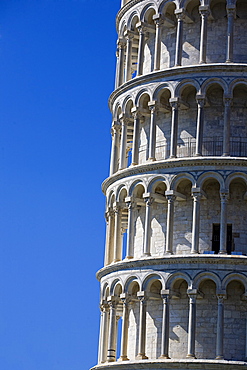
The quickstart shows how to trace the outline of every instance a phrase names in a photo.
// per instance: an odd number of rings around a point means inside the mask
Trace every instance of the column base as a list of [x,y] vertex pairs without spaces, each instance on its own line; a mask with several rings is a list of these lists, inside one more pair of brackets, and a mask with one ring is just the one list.
[[151,256],[151,253],[144,253],[142,257],[147,257]]
[[121,259],[117,259],[113,260],[113,263],[119,262],[120,260]]
[[170,159],[174,159],[178,157],[176,155],[172,155],[168,158]]
[[214,359],[219,360],[224,360],[224,357],[222,356],[216,356],[216,358]]
[[125,260],[126,259],[129,259],[127,260],[133,259],[133,256],[126,256]]
[[106,363],[107,362],[108,363],[112,362],[116,362],[116,359],[107,359]]
[[190,254],[199,254],[199,252],[197,251],[191,251]]
[[171,251],[165,251],[164,255],[173,255],[173,252]]
[[132,164],[131,162],[131,167],[134,166],[138,165],[138,163],[134,162]]
[[192,354],[188,354],[186,357],[186,358],[195,359],[196,359],[196,356]]
[[126,356],[120,356],[119,361],[129,361],[128,357]]
[[147,359],[149,358],[145,355],[143,354],[139,354],[136,356],[136,360],[140,360]]
[[217,254],[225,255],[228,253],[225,251],[219,251],[219,253]]
[[151,157],[147,159],[149,160],[148,161],[152,162],[157,160],[156,159],[156,158]]
[[167,355],[162,355],[158,358],[161,359],[169,359],[171,358]]

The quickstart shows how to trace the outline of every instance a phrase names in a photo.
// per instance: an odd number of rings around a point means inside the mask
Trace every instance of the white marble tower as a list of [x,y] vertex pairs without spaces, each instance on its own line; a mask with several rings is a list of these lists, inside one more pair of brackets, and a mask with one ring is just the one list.
[[234,370],[247,369],[247,142],[247,0],[123,0],[117,16],[118,48],[117,55],[116,87],[109,100],[112,117],[112,145],[110,175],[103,183],[103,191],[106,196],[106,218],[107,226],[104,267],[96,273],[101,285],[100,299],[101,317],[98,364],[92,369],[97,370],[181,369]]

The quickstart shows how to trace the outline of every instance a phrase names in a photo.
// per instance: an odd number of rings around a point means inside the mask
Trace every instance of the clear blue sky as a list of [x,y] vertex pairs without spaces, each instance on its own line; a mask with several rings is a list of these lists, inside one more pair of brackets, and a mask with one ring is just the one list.
[[114,85],[116,39],[115,16],[120,6],[120,0],[1,0],[0,5],[0,207],[0,370],[87,370],[96,363],[99,325],[99,286],[94,274],[103,264],[105,230],[104,211],[105,200],[101,190],[101,182],[107,177],[109,165],[111,116],[106,103]]

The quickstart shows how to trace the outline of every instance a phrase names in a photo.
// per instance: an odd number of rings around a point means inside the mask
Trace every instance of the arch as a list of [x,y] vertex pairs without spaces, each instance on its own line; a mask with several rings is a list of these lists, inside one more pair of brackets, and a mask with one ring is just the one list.
[[227,94],[228,92],[228,86],[226,82],[222,79],[218,78],[210,78],[203,83],[201,87],[201,92],[202,94],[206,94],[208,89],[212,86],[215,85],[219,85],[223,90],[224,94]]
[[140,179],[135,180],[130,186],[129,191],[129,196],[131,196],[133,194],[134,190],[137,185],[142,185],[144,188],[144,192],[146,192],[147,191],[146,186],[142,180]]
[[158,182],[163,182],[166,186],[168,191],[169,185],[167,178],[164,176],[160,175],[158,176],[157,176],[153,178],[152,179],[149,183],[147,188],[147,192],[152,192],[152,191],[154,188],[155,184],[160,183]]
[[155,3],[153,2],[149,2],[151,3],[146,4],[142,10],[140,14],[140,19],[142,22],[146,21],[146,16],[149,11],[152,10],[156,13],[157,12],[157,8]]
[[163,276],[160,274],[156,273],[148,274],[144,279],[141,288],[142,291],[147,291],[150,287],[153,281],[158,280],[161,282],[162,288],[163,290],[165,285],[165,284]]
[[190,87],[190,86],[195,88],[197,93],[199,93],[200,89],[200,85],[199,84],[196,80],[188,79],[187,79],[178,84],[175,89],[175,97],[180,96],[185,88]]
[[122,110],[119,102],[117,102],[114,107],[113,110],[113,120],[118,120],[118,117],[120,113],[119,114],[120,109],[122,113]]
[[179,272],[173,273],[169,275],[165,283],[165,289],[172,289],[172,288],[174,284],[177,280],[185,280],[187,283],[189,288],[190,287],[192,286],[192,282],[191,277],[186,273],[181,271]]
[[122,37],[120,38],[124,37],[124,33],[127,27],[126,21],[124,20],[120,23],[119,28],[119,37]]
[[111,201],[112,195],[114,195],[114,191],[112,189],[109,193],[109,195],[107,195],[107,199],[106,204],[109,208],[110,207],[112,202]]
[[242,283],[245,289],[245,294],[247,291],[247,276],[241,273],[231,273],[226,276],[225,277],[222,282],[222,288],[225,292],[226,291],[228,284],[233,281],[238,281]]
[[150,102],[151,100],[151,94],[149,90],[147,89],[141,89],[136,96],[135,101],[135,106],[139,107],[140,106],[140,102],[143,95],[146,94],[149,96]]
[[172,98],[174,97],[174,90],[170,84],[168,83],[163,83],[161,84],[157,87],[155,89],[152,96],[152,100],[159,100],[159,99],[162,94],[164,90],[169,90]]
[[240,79],[236,79],[230,83],[228,90],[230,96],[234,95],[233,94],[234,89],[239,86],[241,85],[245,85],[243,86],[247,87],[247,79],[242,79],[238,78]]
[[108,283],[105,283],[103,286],[102,290],[101,291],[101,298],[102,300],[106,300],[107,298],[106,294],[107,292],[107,288],[109,291],[109,287]]
[[111,296],[115,296],[116,291],[118,284],[121,288],[123,292],[123,284],[121,278],[116,278],[112,283],[110,287],[110,294]]
[[193,188],[194,186],[195,188],[196,181],[195,179],[191,174],[187,173],[180,173],[180,174],[174,177],[171,182],[170,189],[175,191],[179,183],[183,180],[189,180],[191,183]]
[[247,186],[247,175],[245,173],[235,172],[237,173],[233,173],[228,176],[225,182],[225,185],[226,189],[229,189],[231,182],[235,180],[240,179],[244,180],[244,181]]
[[164,12],[164,11],[169,5],[173,4],[177,7],[175,8],[178,9],[180,8],[180,2],[179,0],[175,0],[171,1],[173,0],[167,1],[168,0],[163,0],[160,4],[158,9],[158,13],[160,13]]
[[140,20],[140,15],[138,11],[136,10],[132,12],[127,21],[127,29],[130,30],[132,29],[132,23],[135,17],[139,18],[138,19],[136,23],[138,23]]
[[131,102],[133,106],[134,104],[134,100],[132,96],[131,95],[127,95],[124,99],[123,103],[122,104],[122,111],[124,114],[129,113],[128,110],[128,106],[131,105]]
[[133,275],[129,277],[128,277],[124,285],[124,293],[129,293],[130,288],[132,283],[137,283],[139,287],[139,291],[140,290],[141,284],[141,282],[138,276],[133,276]]
[[220,291],[221,289],[221,280],[219,276],[215,273],[207,271],[208,272],[201,272],[196,275],[193,280],[192,285],[193,289],[199,289],[199,287],[202,281],[207,280],[212,280],[216,285],[216,291]]
[[200,176],[199,177],[197,181],[197,186],[201,188],[206,180],[213,179],[217,181],[220,185],[220,190],[224,190],[225,188],[225,183],[223,177],[218,173],[209,171],[204,173]]
[[126,193],[126,197],[128,192],[127,189],[127,188],[125,184],[121,184],[117,190],[116,193],[116,201],[118,202],[123,201],[125,200],[121,199],[121,195],[124,190]]

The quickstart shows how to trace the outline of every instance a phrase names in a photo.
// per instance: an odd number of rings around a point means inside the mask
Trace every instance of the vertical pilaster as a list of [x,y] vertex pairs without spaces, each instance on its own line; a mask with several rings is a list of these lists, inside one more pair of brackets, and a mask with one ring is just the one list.
[[134,120],[134,127],[133,140],[132,157],[132,161],[131,165],[137,165],[139,161],[139,145],[140,127],[140,114],[137,108],[136,107],[131,110]]
[[138,298],[139,298],[140,304],[140,310],[139,329],[139,333],[138,352],[137,359],[141,360],[144,359],[148,359],[148,358],[145,353],[146,341],[146,298],[145,293],[144,291],[136,293]]
[[157,103],[154,101],[148,103],[149,108],[151,112],[150,121],[150,131],[149,152],[149,156],[148,160],[153,161],[157,160],[156,159],[155,157],[156,143],[156,123],[157,107]]
[[110,176],[114,174],[118,170],[119,154],[120,133],[120,128],[121,126],[116,122],[113,123],[111,131],[112,139],[112,144],[111,157],[110,172]]
[[161,52],[161,29],[163,22],[163,21],[160,14],[156,14],[158,15],[154,15],[153,18],[155,25],[156,29],[155,40],[155,45],[154,62],[154,71],[156,71],[160,70]]
[[116,308],[116,302],[114,298],[115,297],[108,297],[109,311],[109,330],[108,345],[107,358],[107,362],[112,362],[116,361],[116,345],[117,331],[117,327]]
[[170,300],[169,291],[167,290],[162,290],[161,292],[161,296],[163,300],[163,309],[162,328],[162,335],[161,350],[161,354],[160,359],[169,359],[169,328],[170,308]]
[[99,363],[103,363],[106,362],[107,358],[107,340],[109,333],[109,308],[108,304],[104,303],[102,304],[101,305],[101,317],[100,336],[99,353],[99,357],[98,361]]
[[132,76],[132,47],[134,35],[132,31],[127,30],[124,35],[126,39],[126,65],[125,78],[125,82],[131,80]]
[[178,124],[178,112],[179,102],[178,98],[170,98],[170,100],[169,100],[172,110],[172,114],[171,131],[171,135],[170,142],[171,140],[170,147],[170,158],[176,158],[177,152],[177,144]]
[[137,76],[139,76],[143,74],[143,69],[144,55],[144,51],[146,35],[146,30],[142,22],[139,22],[136,26],[138,30],[139,34],[139,44],[138,53],[137,72]]
[[122,293],[120,298],[121,298],[123,305],[122,325],[121,347],[120,356],[120,360],[123,361],[127,361],[129,360],[127,356],[128,336],[129,316],[129,301],[126,294],[124,293],[123,295]]
[[228,28],[227,29],[227,47],[226,58],[226,62],[229,63],[233,62],[233,37],[234,24],[235,8],[235,4],[228,4],[227,9]]
[[196,321],[196,299],[197,291],[194,289],[188,289],[187,294],[188,292],[189,302],[189,315],[188,334],[188,353],[186,357],[189,358],[196,358],[195,355],[195,341]]
[[221,214],[220,233],[220,247],[219,254],[226,254],[227,240],[227,206],[229,195],[229,194],[227,191],[223,192],[223,190],[220,194],[221,202]]
[[145,197],[144,200],[146,204],[145,224],[144,239],[144,246],[143,255],[146,256],[150,256],[150,247],[151,229],[151,214],[152,210],[153,198],[149,196],[147,197]]
[[118,42],[118,51],[119,55],[118,68],[118,81],[117,85],[118,87],[123,84],[124,80],[124,73],[125,55],[126,41],[123,39],[119,39]]
[[217,360],[222,359],[224,359],[223,353],[224,337],[224,303],[225,295],[219,294],[217,295],[218,301],[218,308],[217,327],[216,347],[216,358]]
[[197,122],[196,141],[196,150],[195,155],[197,156],[201,156],[202,154],[203,133],[204,123],[204,111],[205,97],[201,95],[197,95],[196,97],[198,109],[197,112]]
[[132,259],[134,256],[134,218],[135,204],[131,199],[130,197],[129,197],[125,199],[128,209],[128,221],[127,238],[126,257],[128,259]]
[[111,263],[113,259],[114,239],[114,223],[115,225],[114,213],[112,209],[110,208],[109,207],[105,215],[106,221],[107,222],[106,233],[105,253],[105,265],[107,265]]
[[224,123],[223,142],[223,156],[229,156],[230,154],[230,122],[231,108],[232,98],[229,96],[225,96],[224,99]]
[[166,191],[165,194],[166,197],[168,202],[167,207],[167,222],[166,241],[166,247],[165,254],[173,254],[173,236],[174,216],[174,204],[176,197],[174,191]]
[[115,224],[114,243],[114,251],[113,262],[116,262],[121,260],[122,258],[122,239],[121,226],[122,210],[116,203],[114,207],[115,219]]
[[175,62],[175,67],[177,66],[181,66],[182,56],[183,37],[183,29],[184,13],[184,9],[178,9],[174,11],[177,19],[177,30],[176,43]]
[[191,253],[199,253],[199,243],[200,223],[200,206],[201,196],[200,188],[193,188],[192,190],[193,204],[193,212],[192,231],[192,244]]
[[119,168],[120,170],[126,168],[127,162],[126,154],[127,140],[127,129],[128,121],[124,115],[122,113],[119,118],[120,118],[121,124],[121,134],[120,153],[120,161]]
[[199,6],[199,12],[201,16],[201,25],[200,44],[200,58],[199,63],[204,64],[202,63],[206,63],[207,49],[207,34],[208,16],[209,12],[208,10],[208,6],[202,5],[204,6]]

